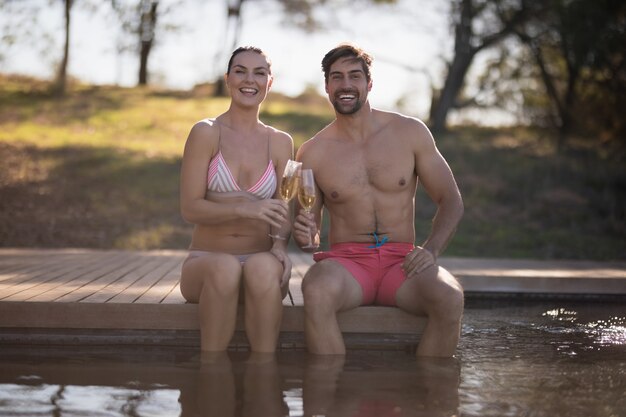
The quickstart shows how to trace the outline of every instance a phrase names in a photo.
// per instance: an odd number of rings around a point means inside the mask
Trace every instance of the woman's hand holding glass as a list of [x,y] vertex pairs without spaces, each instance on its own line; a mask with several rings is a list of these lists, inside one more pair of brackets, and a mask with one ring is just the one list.
[[[295,196],[298,191],[298,188],[300,176],[301,162],[290,160],[288,160],[284,170],[279,190],[279,194],[282,200],[287,203]],[[278,234],[270,235],[271,238],[282,240],[286,239]]]
[[[313,170],[309,169],[303,169],[301,172],[301,181],[298,193],[298,198],[299,202],[307,216],[310,217],[311,210],[315,203],[316,198],[315,185]],[[308,244],[302,247],[305,248],[317,248],[317,245],[313,244],[311,234],[316,232],[309,227],[308,234]]]

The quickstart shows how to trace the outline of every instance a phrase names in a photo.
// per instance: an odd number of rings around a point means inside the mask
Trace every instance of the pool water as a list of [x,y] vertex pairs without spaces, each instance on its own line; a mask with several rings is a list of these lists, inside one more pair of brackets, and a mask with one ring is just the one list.
[[290,416],[365,417],[434,416],[568,416],[595,417],[626,416],[626,306],[617,302],[512,301],[508,300],[470,301],[466,308],[461,340],[456,359],[417,359],[407,350],[349,350],[346,356],[317,357],[300,350],[281,351],[274,355],[261,355],[238,351],[220,355],[201,355],[194,349],[147,348],[141,347],[120,349],[87,347],[44,348],[0,346],[0,416],[129,416],[240,416],[269,417]]

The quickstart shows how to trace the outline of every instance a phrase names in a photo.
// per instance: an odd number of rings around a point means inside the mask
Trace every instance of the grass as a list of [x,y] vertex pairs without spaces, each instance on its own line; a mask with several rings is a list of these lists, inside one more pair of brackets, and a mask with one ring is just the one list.
[[[205,88],[183,92],[72,85],[70,94],[64,99],[49,97],[45,82],[25,78],[0,76],[0,245],[7,247],[82,247],[136,249],[188,247],[191,227],[180,218],[178,207],[178,179],[181,155],[187,133],[195,121],[221,113],[227,108],[228,100],[211,98]],[[626,174],[623,169],[623,155],[597,146],[579,146],[565,155],[555,155],[548,132],[530,129],[492,129],[464,127],[437,137],[438,146],[451,165],[463,194],[466,206],[466,215],[446,253],[450,256],[624,260]],[[263,107],[261,117],[263,121],[291,133],[298,146],[332,120],[332,111],[325,99],[310,95],[296,99],[272,95]],[[428,232],[435,208],[420,189],[417,195],[416,230],[421,241]]]

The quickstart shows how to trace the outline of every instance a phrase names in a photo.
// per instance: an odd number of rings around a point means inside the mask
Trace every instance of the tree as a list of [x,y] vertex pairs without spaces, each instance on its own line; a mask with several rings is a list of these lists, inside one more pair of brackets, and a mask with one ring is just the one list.
[[[620,0],[602,0],[591,3],[583,0],[552,0],[547,2],[541,19],[533,19],[516,29],[517,36],[528,49],[529,53],[536,65],[537,72],[549,104],[545,111],[552,123],[558,130],[557,150],[562,150],[575,127],[581,127],[583,123],[577,122],[577,112],[585,108],[583,120],[588,118],[591,102],[594,101],[596,106],[602,103],[596,99],[599,94],[612,101],[615,105],[622,104],[626,78],[625,57],[623,46],[626,39],[624,27],[626,8]],[[606,119],[607,114],[615,114],[611,107],[604,106],[604,112],[593,116]],[[618,114],[610,118],[612,123],[620,124],[619,120],[623,120],[623,115]]]
[[164,30],[175,30],[178,26],[175,24],[162,22],[162,17],[168,15],[171,9],[179,7],[183,0],[168,2],[164,2],[169,5],[165,8],[160,0],[139,0],[136,4],[134,0],[130,4],[130,0],[111,0],[111,4],[119,19],[122,25],[122,29],[131,36],[133,40],[131,44],[120,45],[118,48],[120,51],[127,50],[137,51],[139,60],[138,77],[138,85],[145,85],[149,83],[149,59],[154,47],[157,42],[157,33],[159,29]]
[[[245,0],[227,0],[226,5],[226,10],[227,24],[225,40],[223,44],[223,50],[217,55],[220,63],[238,44],[242,26],[242,8]],[[223,96],[226,94],[224,80],[220,73],[216,81],[214,95],[217,96]]]
[[157,19],[157,12],[158,0],[141,0],[139,6],[139,12],[140,18],[138,30],[140,45],[140,54],[139,52],[140,61],[138,77],[138,85],[147,85],[148,81],[148,60],[153,44],[155,37],[155,31]]
[[478,53],[502,41],[513,33],[514,29],[530,18],[536,12],[534,4],[531,0],[454,0],[452,4],[452,12],[455,33],[454,54],[449,64],[443,87],[433,98],[430,117],[431,128],[436,132],[445,130],[448,114],[451,109],[463,107],[458,97],[464,85],[467,73],[474,59]]
[[73,3],[73,0],[64,0],[64,43],[62,59],[58,67],[56,77],[52,89],[53,95],[62,96],[66,93],[67,75],[67,70],[69,59],[70,30],[71,24],[71,11]]

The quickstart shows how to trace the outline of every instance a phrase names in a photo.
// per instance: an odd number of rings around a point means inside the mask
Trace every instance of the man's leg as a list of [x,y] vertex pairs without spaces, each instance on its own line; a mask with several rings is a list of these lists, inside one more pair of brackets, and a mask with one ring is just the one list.
[[459,340],[461,325],[461,319],[463,311],[463,291],[461,286],[455,278],[446,270],[437,266],[433,266],[420,273],[417,277],[406,280],[399,289],[396,295],[397,306],[412,314],[425,314],[428,318],[427,324],[420,341],[417,352],[417,356],[450,357],[454,355]]
[[305,336],[309,352],[315,354],[345,354],[345,347],[342,335],[337,322],[336,312],[357,308],[361,303],[362,293],[360,285],[348,271],[336,261],[330,260],[322,260],[312,266],[305,275],[302,284],[302,289],[304,300],[305,322]]

